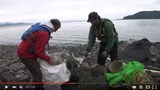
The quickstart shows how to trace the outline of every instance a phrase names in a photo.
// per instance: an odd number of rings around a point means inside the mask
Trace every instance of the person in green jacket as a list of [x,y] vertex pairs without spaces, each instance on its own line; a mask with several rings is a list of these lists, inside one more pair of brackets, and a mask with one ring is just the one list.
[[90,22],[91,24],[88,40],[88,43],[87,48],[85,54],[86,57],[91,50],[94,45],[96,38],[97,36],[97,39],[101,41],[100,43],[100,47],[98,55],[98,60],[97,58],[98,62],[96,62],[100,65],[105,65],[106,57],[107,59],[108,55],[110,55],[111,61],[111,62],[115,60],[118,60],[118,33],[117,33],[113,23],[112,24],[111,20],[105,18],[101,18],[98,14],[97,12],[93,12],[89,13],[87,22]]

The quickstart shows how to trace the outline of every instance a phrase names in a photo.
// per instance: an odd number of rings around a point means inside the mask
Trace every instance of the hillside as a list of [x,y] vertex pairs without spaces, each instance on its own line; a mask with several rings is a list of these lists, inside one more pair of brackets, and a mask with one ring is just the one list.
[[135,14],[126,16],[122,19],[160,19],[160,11],[142,11]]
[[23,25],[30,25],[32,23],[15,23],[7,22],[5,23],[0,23],[0,27],[6,26],[10,26]]

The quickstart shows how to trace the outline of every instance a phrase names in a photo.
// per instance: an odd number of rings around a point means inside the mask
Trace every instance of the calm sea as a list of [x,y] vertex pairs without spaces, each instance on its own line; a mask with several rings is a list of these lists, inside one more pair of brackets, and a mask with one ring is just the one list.
[[[152,42],[160,42],[160,19],[150,19],[148,20],[113,20],[114,23],[116,28],[119,35],[119,39],[120,41],[124,40],[128,41],[129,40],[138,40],[143,38],[147,38],[148,39]],[[84,22],[63,22],[62,25],[61,29],[55,33],[52,34],[52,38],[53,37],[50,41],[50,44],[86,44],[88,39],[88,35],[90,26],[90,23]],[[21,34],[31,26],[29,25],[22,25],[18,26],[10,26],[0,27],[0,44],[19,44],[21,40],[20,41]]]

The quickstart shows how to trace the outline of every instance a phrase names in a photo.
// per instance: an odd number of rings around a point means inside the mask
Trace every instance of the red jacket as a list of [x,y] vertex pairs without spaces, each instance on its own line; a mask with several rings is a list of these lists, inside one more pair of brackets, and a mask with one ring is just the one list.
[[[37,60],[37,58],[41,58],[41,59],[46,61],[49,62],[50,62],[50,58],[47,54],[46,56],[45,49],[45,48],[47,44],[49,41],[49,36],[48,32],[46,32],[41,30],[36,32],[34,32],[31,36],[30,35],[28,39],[22,41],[19,46],[18,49],[17,53],[20,58],[24,58]],[[32,46],[31,41],[34,42],[34,48],[35,46],[34,50],[35,48],[34,54],[30,53],[30,50]]]

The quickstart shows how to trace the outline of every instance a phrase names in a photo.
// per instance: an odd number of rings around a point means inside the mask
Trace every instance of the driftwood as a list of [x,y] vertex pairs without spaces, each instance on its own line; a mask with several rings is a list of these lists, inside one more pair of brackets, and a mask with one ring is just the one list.
[[149,76],[151,76],[151,77],[154,81],[156,83],[160,82],[160,71],[156,70],[149,69],[145,69]]
[[144,69],[148,72],[155,73],[155,74],[159,74],[160,76],[160,71],[153,70],[149,69]]

